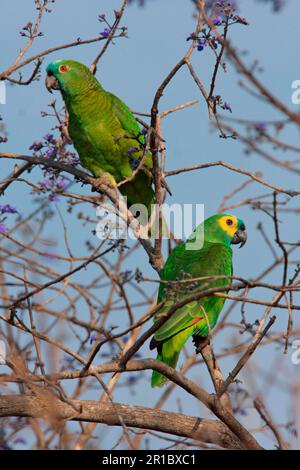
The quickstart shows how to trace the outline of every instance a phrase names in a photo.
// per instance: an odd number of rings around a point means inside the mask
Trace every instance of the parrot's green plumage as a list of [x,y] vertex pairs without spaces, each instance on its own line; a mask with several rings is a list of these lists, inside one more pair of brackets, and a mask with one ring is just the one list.
[[[86,66],[78,62],[70,60],[58,60],[48,65],[46,83],[47,89],[60,89],[69,114],[69,134],[79,155],[82,165],[96,177],[103,178],[103,182],[113,186],[131,176],[138,165],[144,153],[145,139],[137,122],[127,105],[117,97],[103,89],[94,76]],[[149,214],[151,210],[151,206],[154,202],[154,192],[152,188],[152,178],[151,174],[152,162],[151,154],[149,152],[145,157],[143,167],[131,181],[120,186],[120,190],[127,199],[128,206],[135,204],[142,204],[146,206]]]
[[[103,89],[89,69],[83,64],[70,60],[61,60],[50,63],[47,69],[46,85],[48,89],[60,89],[69,114],[69,134],[79,155],[82,165],[96,177],[100,178],[107,184],[114,186],[132,176],[133,171],[139,164],[144,153],[145,139],[137,122],[129,108],[117,97]],[[199,226],[188,241],[177,246],[167,260],[161,274],[161,279],[167,281],[208,276],[232,276],[232,255],[231,244],[244,243],[246,239],[245,225],[242,221],[233,216],[221,214],[207,219],[203,226]],[[176,310],[173,314],[156,332],[151,342],[150,348],[158,347],[158,359],[175,368],[178,360],[179,354],[189,336],[207,336],[216,323],[225,301],[222,297],[210,296],[191,302]],[[148,216],[151,212],[151,206],[154,202],[154,192],[152,186],[152,156],[148,152],[143,161],[143,166],[134,177],[118,188],[127,199],[128,206],[135,204],[142,204],[147,207]],[[174,299],[167,284],[161,284],[158,295],[158,303],[164,300],[165,304],[157,315],[157,319],[175,303],[191,295],[191,287],[180,287]],[[196,281],[196,288],[216,287],[228,284],[228,279],[216,279],[208,281]],[[167,379],[154,370],[152,377],[152,386],[162,386]],[[204,245],[198,248],[192,241],[193,237],[200,234],[204,226]]]
[[[220,214],[211,217],[197,227],[187,242],[178,245],[168,257],[161,274],[161,279],[165,281],[172,281],[210,276],[232,276],[232,251],[230,245],[239,243],[244,244],[246,240],[246,234],[244,222],[231,215]],[[158,351],[157,358],[175,369],[180,352],[188,338],[192,336],[206,337],[214,327],[225,302],[225,298],[210,296],[189,303],[175,311],[172,315],[156,332],[150,344],[151,349],[156,347]],[[158,303],[165,301],[163,306],[156,316],[156,320],[175,303],[192,295],[194,289],[205,289],[230,284],[230,280],[225,278],[197,281],[193,284],[181,284],[175,295],[167,284],[161,282],[158,294]],[[152,379],[152,386],[161,386],[167,381],[166,377],[153,370]]]

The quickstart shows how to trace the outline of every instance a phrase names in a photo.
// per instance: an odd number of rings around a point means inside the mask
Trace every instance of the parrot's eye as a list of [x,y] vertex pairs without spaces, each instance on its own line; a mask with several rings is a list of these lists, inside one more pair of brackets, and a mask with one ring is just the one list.
[[71,68],[66,65],[61,65],[59,68],[59,72],[62,73],[64,73],[70,70],[70,69]]
[[226,223],[228,226],[232,226],[233,224],[233,220],[232,219],[228,219],[227,218]]

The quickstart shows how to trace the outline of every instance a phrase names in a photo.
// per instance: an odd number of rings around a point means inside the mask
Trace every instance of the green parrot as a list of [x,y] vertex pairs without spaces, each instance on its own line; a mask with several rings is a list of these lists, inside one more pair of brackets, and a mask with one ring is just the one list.
[[[115,188],[118,183],[132,176],[133,171],[137,168],[144,153],[145,138],[133,114],[126,104],[117,97],[105,90],[86,66],[73,60],[58,60],[49,64],[47,68],[46,86],[49,91],[60,89],[69,115],[69,134],[79,155],[83,167],[87,169],[104,183]],[[144,159],[143,166],[133,179],[120,186],[121,193],[127,197],[128,208],[134,204],[143,204],[147,209],[146,218],[151,212],[151,206],[154,202],[154,192],[152,186],[152,157],[149,151]]]
[[[165,281],[173,281],[210,276],[232,276],[233,271],[232,264],[232,253],[231,244],[245,244],[247,239],[246,227],[243,221],[234,216],[223,214],[218,214],[207,219],[197,227],[187,241],[182,243],[175,248],[169,256],[161,273],[161,279]],[[207,337],[215,325],[225,302],[224,298],[213,296],[208,296],[189,303],[175,311],[172,315],[155,333],[150,344],[150,349],[157,348],[158,354],[157,359],[175,368],[182,348],[189,337],[193,336],[195,340]],[[177,291],[170,289],[171,284],[161,283],[159,289],[157,302],[166,301],[155,317],[155,321],[159,319],[163,313],[168,311],[176,302],[181,301],[200,290],[230,284],[230,280],[226,279],[214,279],[186,283],[176,284]],[[153,370],[151,387],[162,387],[167,380],[165,376]]]

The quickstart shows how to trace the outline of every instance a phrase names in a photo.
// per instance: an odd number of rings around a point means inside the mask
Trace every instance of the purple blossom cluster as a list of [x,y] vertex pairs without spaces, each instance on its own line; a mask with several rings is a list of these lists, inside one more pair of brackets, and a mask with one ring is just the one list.
[[33,142],[33,144],[28,148],[34,152],[38,152],[44,149],[44,155],[49,158],[54,158],[56,155],[58,150],[57,141],[54,137],[54,135],[50,133],[47,133],[43,138],[43,140],[39,141],[40,140]]
[[7,228],[5,224],[1,222],[0,223],[0,233],[2,234],[6,232],[7,232]]
[[265,134],[267,131],[267,124],[263,122],[258,122],[254,124],[254,127],[256,131],[260,134]]
[[74,152],[66,151],[65,147],[60,144],[58,140],[51,133],[47,133],[42,140],[38,140],[32,143],[29,149],[36,153],[40,151],[40,155],[44,156],[44,157],[53,159],[58,158],[63,161],[73,166],[77,166],[80,162],[79,159]]
[[133,279],[134,275],[132,271],[133,270],[127,270],[125,271],[120,273],[120,281],[123,285],[124,284],[128,282]]
[[[104,38],[108,38],[110,35],[112,31],[112,26],[108,21],[105,14],[99,14],[98,17],[99,22],[103,23],[105,24],[105,28],[99,33],[100,36]],[[126,36],[127,32],[127,27],[122,26],[122,27],[116,29],[119,31],[119,32],[121,36]],[[120,14],[121,13],[115,10],[114,12],[115,14],[115,16],[116,20],[119,16]]]
[[100,33],[101,36],[106,38],[109,37],[110,33],[111,34],[112,29],[109,27],[107,27],[101,32]]
[[226,102],[224,102],[221,106],[222,109],[230,112],[231,113],[232,113],[232,109],[230,104]]
[[39,182],[39,188],[45,192],[49,192],[49,200],[52,202],[59,202],[60,199],[57,193],[60,193],[66,190],[70,182],[69,178],[65,176],[58,173],[56,169],[46,168],[44,171],[44,179]]
[[[52,133],[47,133],[42,140],[35,141],[29,148],[31,150],[35,153],[39,152],[39,155],[51,159],[58,159],[69,164],[69,165],[76,166],[80,163],[79,159],[75,153],[70,151],[66,151],[65,146],[62,146]],[[66,190],[70,181],[66,176],[60,174],[58,170],[49,168],[44,168],[44,176],[43,180],[39,182],[39,188],[45,192],[49,192],[49,200],[52,202],[57,202],[60,200],[57,194]]]
[[139,167],[141,160],[139,159],[133,158],[135,159],[131,159],[130,162],[131,169],[134,171]]
[[89,340],[90,345],[92,345],[97,339],[97,332],[96,334],[95,332],[91,334]]
[[220,95],[218,95],[214,97],[214,101],[217,106],[218,106],[222,109],[231,113],[232,113],[232,109],[230,104],[229,103],[225,101],[225,102],[223,101]]
[[4,204],[6,205],[0,205],[0,214],[14,214],[18,213],[17,209],[9,204]]
[[[245,18],[243,18],[235,13],[236,9],[236,3],[232,1],[222,0],[220,1],[213,1],[206,4],[208,8],[211,12],[210,17],[212,24],[217,27],[223,26],[224,28],[230,26],[234,24],[240,24],[247,25],[249,24]],[[209,27],[205,26],[201,31],[199,35],[191,34],[186,40],[196,40],[196,46],[198,51],[202,52],[205,48],[208,45],[214,49],[217,49],[221,41],[215,36],[214,32],[213,27]]]
[[[221,10],[227,9],[225,10],[237,11],[238,9],[238,2],[235,0],[206,0],[205,7],[206,5],[206,9],[216,15],[221,14],[225,13]],[[197,0],[191,0],[194,1],[197,5]]]
[[5,216],[4,218],[0,219],[0,233],[6,233],[8,229],[7,228],[6,224],[4,223],[7,217],[6,216],[11,214],[17,214],[18,212],[18,210],[14,207],[9,204],[4,204],[6,205],[0,205],[0,216],[5,215]]

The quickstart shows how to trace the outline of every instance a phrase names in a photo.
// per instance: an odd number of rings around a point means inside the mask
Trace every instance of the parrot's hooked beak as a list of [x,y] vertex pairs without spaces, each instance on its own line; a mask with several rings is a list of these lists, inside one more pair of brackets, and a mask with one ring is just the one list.
[[49,92],[52,93],[52,90],[60,90],[60,86],[58,81],[54,75],[48,72],[46,77],[45,84],[46,87]]
[[238,248],[242,248],[245,244],[247,240],[247,232],[245,227],[238,229],[235,233],[231,242],[231,244],[240,244],[240,247]]

